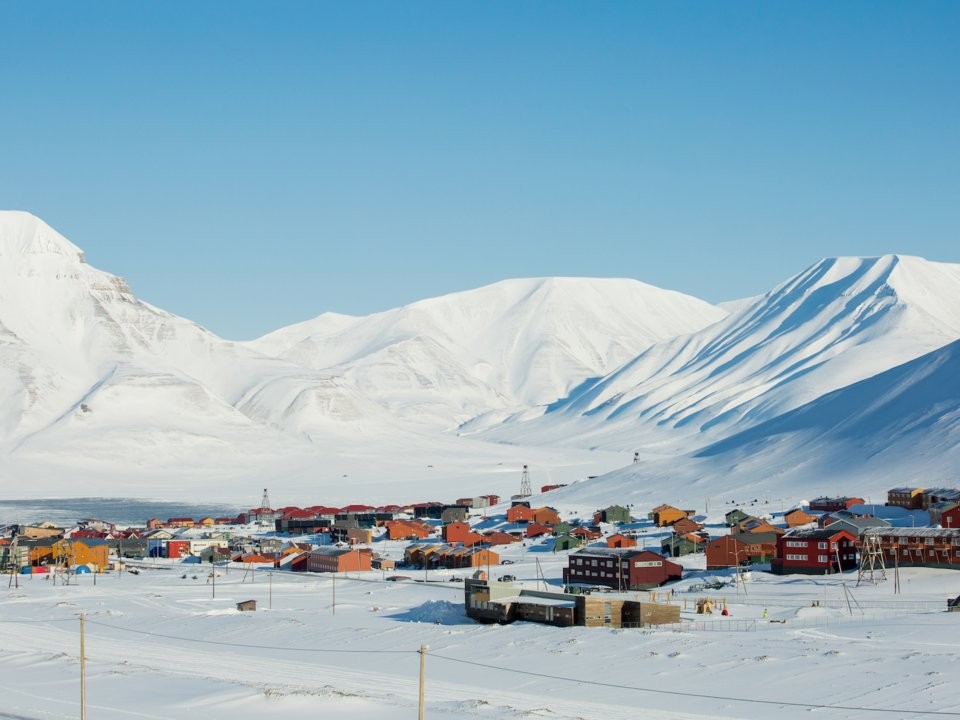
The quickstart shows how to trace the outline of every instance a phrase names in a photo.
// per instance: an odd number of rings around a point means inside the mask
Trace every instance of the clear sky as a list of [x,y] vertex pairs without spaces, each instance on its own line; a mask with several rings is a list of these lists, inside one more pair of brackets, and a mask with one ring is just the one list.
[[510,277],[565,275],[629,277],[717,301],[760,293],[824,256],[903,253],[960,262],[960,2],[793,2],[766,0],[755,2],[320,2],[32,2],[0,1],[0,207],[33,211],[85,250],[90,264],[126,278],[137,296],[234,339],[246,339],[326,311],[364,314]]

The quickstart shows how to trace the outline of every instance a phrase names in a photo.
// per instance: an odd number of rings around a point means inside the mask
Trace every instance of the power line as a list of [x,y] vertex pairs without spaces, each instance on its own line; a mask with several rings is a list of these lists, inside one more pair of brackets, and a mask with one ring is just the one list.
[[950,711],[900,709],[808,703],[750,698],[745,698],[649,688],[575,678],[510,668],[431,653],[430,657],[468,665],[540,678],[593,686],[693,698],[732,702],[737,702],[816,709],[839,710],[866,712],[893,713],[903,715],[926,715],[960,717],[960,712]]
[[403,654],[410,655],[417,654],[417,651],[409,650],[376,650],[332,648],[301,648],[285,646],[273,646],[210,640],[169,635],[150,631],[139,630],[108,624],[87,619],[87,623],[96,625],[115,630],[153,637],[202,644],[251,649],[278,650],[287,651],[356,654]]

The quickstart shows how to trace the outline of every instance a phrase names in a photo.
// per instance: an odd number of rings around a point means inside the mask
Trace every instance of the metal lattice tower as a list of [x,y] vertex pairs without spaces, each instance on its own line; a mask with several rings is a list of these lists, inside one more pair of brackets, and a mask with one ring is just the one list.
[[264,488],[261,502],[260,509],[267,510],[271,509],[271,507],[267,488]]
[[[886,580],[884,556],[879,537],[871,534],[866,534],[861,537],[859,570],[856,587],[865,579],[875,585],[879,580]],[[879,579],[875,576],[879,571]]]
[[520,496],[525,497],[529,497],[532,493],[528,465],[524,464],[523,467],[520,492]]
[[639,459],[639,451],[635,451],[634,454],[633,460],[633,464],[639,464],[640,460]]

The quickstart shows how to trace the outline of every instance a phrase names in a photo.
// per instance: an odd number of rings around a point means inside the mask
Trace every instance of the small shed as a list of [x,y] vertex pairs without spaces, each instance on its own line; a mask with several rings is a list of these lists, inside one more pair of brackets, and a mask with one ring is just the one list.
[[251,599],[239,602],[236,605],[236,609],[239,611],[256,611],[256,600]]

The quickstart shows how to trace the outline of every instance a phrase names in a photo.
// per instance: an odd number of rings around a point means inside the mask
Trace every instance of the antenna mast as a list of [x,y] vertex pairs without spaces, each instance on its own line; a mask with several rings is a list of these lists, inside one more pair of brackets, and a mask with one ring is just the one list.
[[524,464],[523,467],[520,492],[520,497],[529,497],[532,493],[528,465]]

